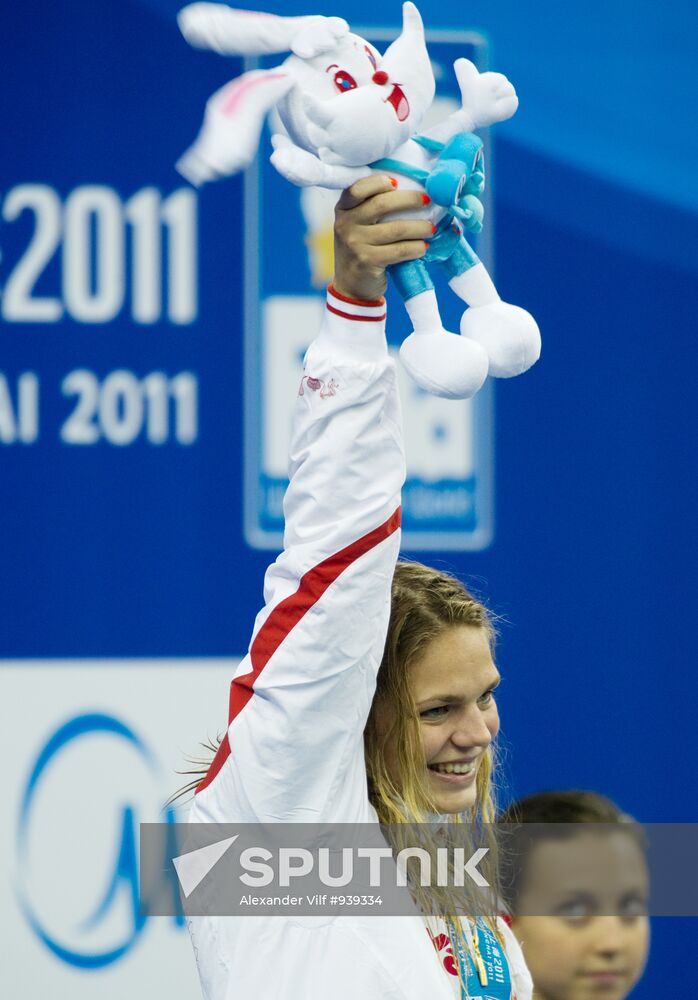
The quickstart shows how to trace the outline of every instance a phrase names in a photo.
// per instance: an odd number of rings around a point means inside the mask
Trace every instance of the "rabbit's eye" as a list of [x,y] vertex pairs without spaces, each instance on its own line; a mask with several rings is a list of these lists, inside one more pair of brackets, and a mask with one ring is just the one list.
[[339,69],[334,76],[334,82],[340,92],[345,92],[356,88],[357,85],[355,79],[347,72]]
[[365,51],[367,55],[369,60],[371,63],[374,70],[378,69],[377,68],[377,63],[375,58],[368,46],[365,46]]

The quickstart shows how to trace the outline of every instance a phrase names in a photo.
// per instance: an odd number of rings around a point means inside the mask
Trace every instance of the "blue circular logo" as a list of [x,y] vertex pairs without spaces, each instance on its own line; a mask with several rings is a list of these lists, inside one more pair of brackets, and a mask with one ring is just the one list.
[[[100,926],[110,914],[118,901],[126,899],[127,916],[124,930],[115,946],[94,950],[82,950],[62,944],[55,933],[49,932],[30,901],[27,886],[30,867],[29,844],[37,794],[49,779],[49,766],[65,753],[67,748],[98,734],[109,737],[134,749],[153,775],[158,773],[157,763],[152,753],[139,737],[122,721],[108,714],[90,713],[75,716],[56,730],[39,753],[30,773],[20,807],[17,846],[20,876],[17,890],[20,906],[31,928],[44,945],[61,961],[85,970],[102,968],[120,959],[133,945],[142,931],[147,918],[140,913],[139,894],[136,809],[131,803],[119,804],[117,811],[116,845],[113,855],[115,859],[112,870],[106,872],[103,895],[88,917],[79,924],[77,932],[84,935]],[[173,821],[173,815],[169,809],[166,819]],[[81,881],[78,874],[76,885]]]

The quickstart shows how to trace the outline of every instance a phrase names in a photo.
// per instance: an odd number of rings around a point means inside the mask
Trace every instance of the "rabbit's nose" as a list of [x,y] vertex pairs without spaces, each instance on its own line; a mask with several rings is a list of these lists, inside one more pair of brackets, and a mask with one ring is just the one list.
[[372,77],[373,82],[379,85],[385,85],[388,81],[388,75],[385,71],[379,70],[374,73]]

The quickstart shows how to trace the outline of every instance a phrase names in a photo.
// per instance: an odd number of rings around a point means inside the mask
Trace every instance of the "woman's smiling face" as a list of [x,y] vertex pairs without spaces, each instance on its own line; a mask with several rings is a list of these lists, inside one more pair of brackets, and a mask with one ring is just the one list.
[[[428,644],[424,652],[411,666],[409,672],[410,691],[417,710],[427,773],[427,785],[430,797],[440,813],[460,813],[473,808],[477,798],[476,777],[486,751],[499,731],[499,716],[493,692],[501,679],[492,659],[488,634],[485,628],[468,625],[455,625],[448,628]],[[389,744],[385,750],[386,764],[400,787],[395,751]]]

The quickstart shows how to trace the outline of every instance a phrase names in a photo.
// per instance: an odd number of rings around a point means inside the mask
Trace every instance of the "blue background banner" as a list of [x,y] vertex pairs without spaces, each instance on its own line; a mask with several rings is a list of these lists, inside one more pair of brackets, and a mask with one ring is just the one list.
[[[589,787],[605,792],[645,822],[695,821],[698,805],[692,768],[698,749],[695,721],[696,479],[695,445],[696,289],[698,266],[698,146],[694,127],[698,25],[694,5],[607,2],[563,7],[552,2],[443,4],[427,0],[420,6],[428,29],[483,29],[491,41],[490,64],[513,79],[522,102],[515,119],[492,130],[497,284],[503,296],[533,312],[544,336],[544,357],[526,377],[495,385],[495,528],[492,544],[482,552],[418,552],[423,561],[450,568],[469,580],[504,619],[498,650],[507,783],[513,795],[550,787]],[[0,182],[0,658],[237,657],[246,647],[269,554],[247,545],[244,528],[243,180],[239,177],[192,192],[172,166],[195,137],[208,94],[241,71],[241,62],[189,49],[178,32],[170,0],[76,0],[68,6],[29,0],[3,13]],[[693,923],[657,920],[650,967],[635,997],[666,996],[685,990],[685,975],[673,958],[691,947]],[[375,5],[349,0],[335,12],[313,1],[301,10],[270,3],[276,13],[340,13],[356,24],[376,24]],[[380,12],[381,24],[398,24],[399,4]]]

